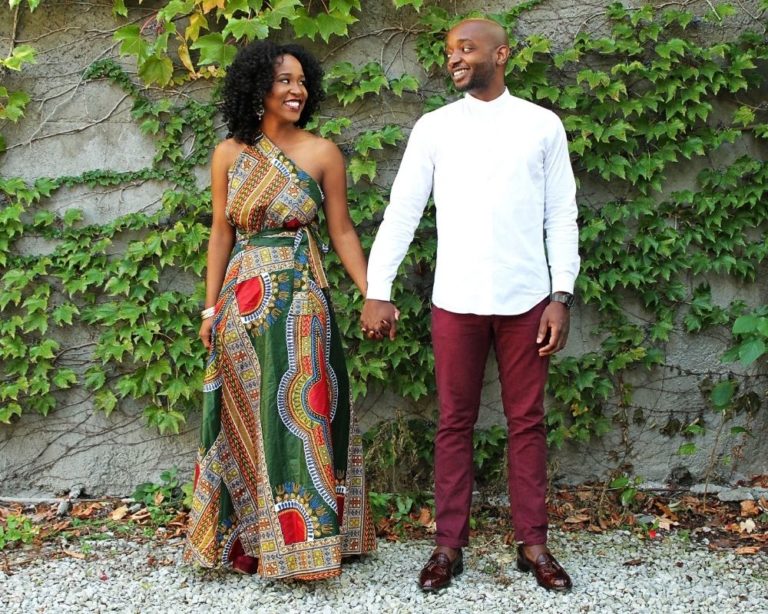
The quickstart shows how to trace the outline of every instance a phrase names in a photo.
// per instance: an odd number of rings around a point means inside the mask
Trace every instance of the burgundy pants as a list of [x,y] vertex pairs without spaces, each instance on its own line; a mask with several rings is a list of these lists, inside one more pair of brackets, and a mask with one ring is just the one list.
[[468,545],[471,497],[474,480],[473,455],[473,432],[479,409],[481,392],[487,357],[492,343],[498,362],[503,404],[508,430],[508,487],[516,541],[531,545],[546,543],[548,523],[545,498],[547,486],[546,463],[547,454],[543,404],[544,388],[548,370],[548,358],[539,357],[536,336],[542,313],[549,301],[545,300],[526,313],[513,316],[486,316],[454,313],[432,306],[432,334],[439,405],[439,421],[435,444],[435,465],[436,541],[438,545],[458,548]]

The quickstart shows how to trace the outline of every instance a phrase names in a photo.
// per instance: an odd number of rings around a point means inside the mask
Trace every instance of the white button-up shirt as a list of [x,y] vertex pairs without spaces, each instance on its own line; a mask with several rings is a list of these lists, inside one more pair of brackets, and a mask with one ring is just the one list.
[[434,192],[438,240],[436,269],[432,300],[436,306],[452,312],[485,315],[512,315],[526,312],[554,291],[572,292],[579,269],[576,187],[569,157],[565,131],[556,113],[515,97],[506,91],[491,102],[482,101],[469,95],[421,117],[413,127],[369,260],[367,299],[389,300],[393,281],[419,223],[430,193]]

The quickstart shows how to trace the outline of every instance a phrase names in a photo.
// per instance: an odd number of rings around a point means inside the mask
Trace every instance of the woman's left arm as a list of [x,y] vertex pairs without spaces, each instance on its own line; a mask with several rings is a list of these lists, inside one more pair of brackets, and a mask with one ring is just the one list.
[[343,157],[337,146],[329,141],[323,141],[321,155],[325,161],[322,178],[322,187],[325,197],[324,208],[330,240],[344,267],[364,297],[367,287],[366,273],[367,267],[366,260],[357,234],[349,214],[347,199],[346,173]]

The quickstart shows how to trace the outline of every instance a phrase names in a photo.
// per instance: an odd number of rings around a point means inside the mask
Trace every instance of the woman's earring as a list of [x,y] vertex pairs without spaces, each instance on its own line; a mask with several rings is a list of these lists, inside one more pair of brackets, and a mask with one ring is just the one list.
[[264,113],[264,109],[262,105],[257,106],[256,114],[257,120],[260,121],[262,120]]

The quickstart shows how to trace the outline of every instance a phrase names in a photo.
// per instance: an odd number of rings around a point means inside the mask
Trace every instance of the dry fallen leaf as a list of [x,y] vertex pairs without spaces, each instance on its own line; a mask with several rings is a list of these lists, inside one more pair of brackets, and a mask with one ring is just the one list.
[[128,505],[123,505],[114,509],[110,514],[110,518],[113,520],[121,520],[126,517],[130,513]]
[[658,528],[667,531],[671,530],[671,526],[678,526],[680,522],[677,522],[669,518],[663,517],[657,517]]
[[103,508],[103,504],[98,502],[85,504],[79,503],[74,504],[70,513],[74,517],[81,519],[88,519],[93,517]]
[[423,526],[428,526],[432,521],[432,515],[430,509],[427,507],[422,507],[418,518],[417,522]]
[[83,560],[86,558],[86,554],[80,552],[69,550],[63,550],[63,553],[68,556],[79,560]]
[[746,517],[755,516],[759,514],[759,509],[755,501],[751,500],[745,500],[740,502],[741,510],[741,516]]
[[138,511],[131,516],[131,519],[139,523],[147,522],[151,517],[150,511],[145,508]]
[[128,513],[128,506],[124,505],[117,508],[110,513],[110,518],[115,521],[123,519]]
[[760,546],[743,546],[738,548],[733,551],[737,554],[742,555],[750,555],[758,553],[760,550]]

